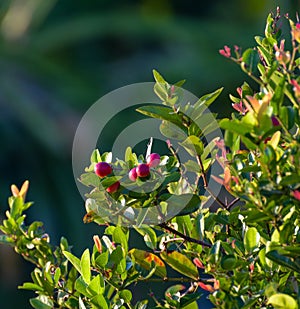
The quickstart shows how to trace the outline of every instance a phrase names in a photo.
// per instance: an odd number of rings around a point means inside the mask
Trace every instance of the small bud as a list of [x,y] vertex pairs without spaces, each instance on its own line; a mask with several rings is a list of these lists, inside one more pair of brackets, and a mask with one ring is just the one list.
[[227,58],[230,58],[231,56],[231,49],[227,46],[225,44],[224,48],[219,50],[219,53],[223,56]]
[[93,237],[94,243],[99,253],[102,253],[102,246],[101,241],[98,235],[94,235]]
[[291,79],[291,85],[293,86],[293,90],[297,99],[300,100],[300,86],[297,81],[298,80],[293,79],[292,81]]
[[199,286],[203,289],[211,293],[213,293],[215,290],[213,286],[212,288],[212,286],[208,284],[204,284],[203,282],[198,282],[198,286]]
[[300,191],[298,190],[296,190],[292,192],[292,195],[295,199],[300,200]]
[[299,44],[300,42],[300,23],[296,23],[296,25],[294,26],[292,26],[291,35],[292,35],[292,39],[298,42]]
[[205,268],[203,264],[200,260],[199,258],[195,258],[194,257],[193,262],[198,268],[203,269]]

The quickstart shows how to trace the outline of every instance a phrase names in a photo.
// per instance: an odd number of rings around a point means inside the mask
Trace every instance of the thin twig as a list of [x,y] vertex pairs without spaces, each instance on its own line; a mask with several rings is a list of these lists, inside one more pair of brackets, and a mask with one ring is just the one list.
[[161,223],[159,226],[180,237],[184,239],[185,241],[190,242],[191,242],[202,245],[203,246],[211,248],[212,246],[211,244],[194,238],[188,236],[180,232],[169,226],[165,223]]
[[202,173],[203,185],[205,189],[212,197],[221,207],[226,209],[226,205],[216,196],[213,193],[208,187],[208,183],[207,179],[206,174],[204,171],[204,168],[203,163],[200,156],[198,154],[196,158],[197,159],[197,163],[198,163],[201,169]]
[[160,278],[156,278],[150,277],[152,278],[148,278],[140,281],[153,282],[193,282],[197,281],[197,280],[189,278],[183,277],[175,278],[170,277]]
[[204,172],[204,168],[203,163],[200,156],[198,155],[196,156],[197,162],[199,165],[201,169],[202,174],[203,184],[204,188],[207,188],[208,184],[207,177],[206,178],[206,173]]
[[240,198],[238,197],[236,198],[229,203],[226,207],[227,210],[230,210],[239,200],[240,202]]

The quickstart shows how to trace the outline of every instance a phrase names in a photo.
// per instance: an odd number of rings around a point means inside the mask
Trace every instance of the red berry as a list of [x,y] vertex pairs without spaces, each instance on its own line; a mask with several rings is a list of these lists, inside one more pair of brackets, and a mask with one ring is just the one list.
[[150,171],[150,169],[148,165],[143,163],[137,166],[136,171],[138,177],[147,177],[149,175]]
[[135,167],[131,169],[128,176],[129,176],[129,178],[131,181],[135,181],[136,180],[138,176],[137,174],[136,167]]
[[273,115],[271,118],[273,126],[280,126],[280,123],[276,116]]
[[112,167],[106,162],[100,162],[96,164],[94,170],[97,175],[102,178],[112,173]]
[[114,193],[118,190],[120,186],[120,182],[118,181],[116,182],[107,188],[106,191],[109,193]]
[[160,161],[160,155],[156,153],[151,153],[147,158],[147,163],[149,167],[155,167],[159,165]]

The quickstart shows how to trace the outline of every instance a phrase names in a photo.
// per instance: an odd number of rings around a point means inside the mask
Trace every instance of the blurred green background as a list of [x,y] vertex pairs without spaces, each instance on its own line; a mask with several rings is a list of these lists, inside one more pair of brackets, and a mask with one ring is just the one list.
[[[92,0],[88,1],[60,0],[0,0],[0,165],[0,219],[6,211],[11,182],[20,185],[27,178],[31,184],[28,198],[35,201],[35,206],[28,212],[28,220],[40,220],[45,222],[45,227],[55,244],[63,234],[74,244],[74,252],[80,254],[84,247],[92,244],[91,236],[99,231],[97,225],[83,225],[84,204],[73,179],[71,160],[72,143],[76,128],[85,111],[100,97],[112,90],[133,83],[152,81],[152,68],[158,69],[170,83],[186,78],[185,88],[199,96],[223,86],[225,91],[212,108],[222,116],[230,114],[229,93],[233,93],[246,77],[239,68],[218,54],[218,50],[225,45],[239,45],[245,49],[255,44],[253,36],[263,34],[266,15],[280,5],[282,13],[288,12],[294,19],[300,7],[300,0],[249,0],[245,1],[235,0],[196,1],[188,0]],[[29,308],[28,299],[32,294],[26,291],[17,291],[17,286],[30,278],[29,274],[32,268],[8,248],[0,246],[0,300],[5,309]],[[101,144],[101,151],[110,149],[106,142]]]

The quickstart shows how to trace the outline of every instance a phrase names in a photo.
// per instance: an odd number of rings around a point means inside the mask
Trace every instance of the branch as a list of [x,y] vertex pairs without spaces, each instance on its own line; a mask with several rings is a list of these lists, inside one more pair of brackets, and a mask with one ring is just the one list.
[[172,233],[184,239],[184,241],[190,242],[194,243],[199,244],[205,247],[211,248],[212,246],[211,244],[194,238],[192,238],[180,232],[169,226],[166,223],[163,223],[159,224],[159,226],[166,230],[167,230]]
[[213,193],[208,187],[208,183],[206,175],[205,171],[204,173],[204,168],[203,163],[200,156],[198,154],[196,158],[202,172],[203,185],[205,189],[212,197],[221,207],[226,209],[226,205],[216,196]]
[[226,206],[226,210],[229,210],[241,199],[238,197],[233,200],[227,205]]

